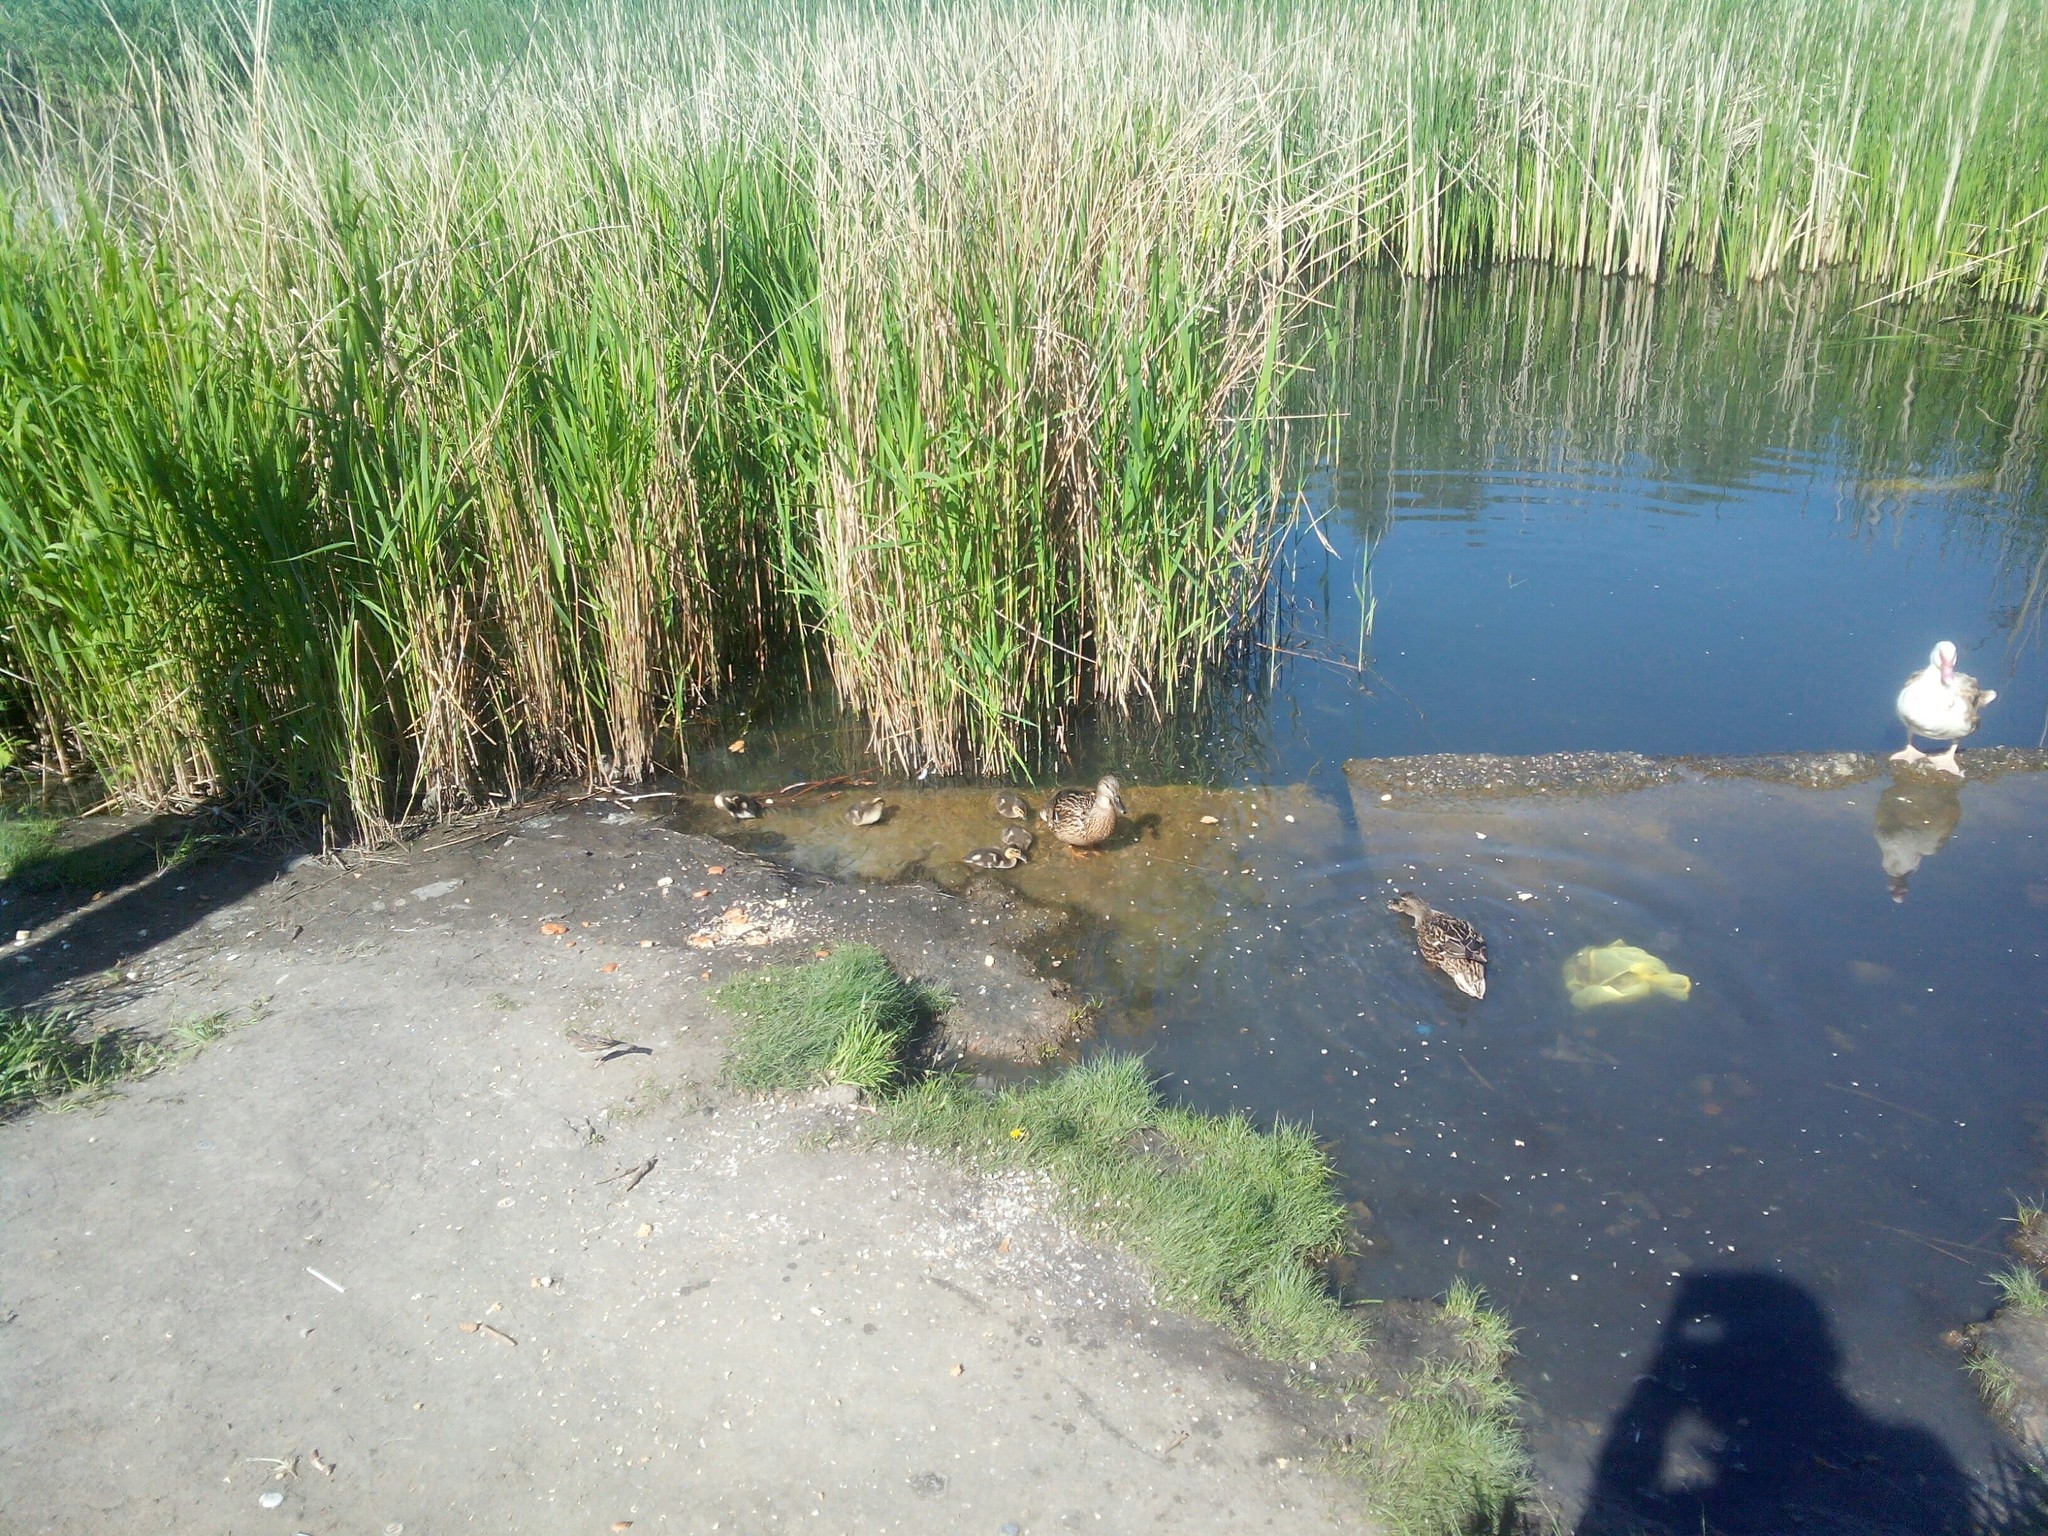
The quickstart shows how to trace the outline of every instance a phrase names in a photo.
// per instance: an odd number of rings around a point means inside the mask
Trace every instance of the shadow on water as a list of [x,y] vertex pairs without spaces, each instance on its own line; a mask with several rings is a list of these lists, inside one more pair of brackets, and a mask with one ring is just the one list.
[[1575,1536],[1659,1536],[1663,1533],[1772,1533],[1845,1530],[1940,1535],[1998,1530],[2038,1530],[2039,1503],[2022,1469],[2012,1468],[2005,1510],[1986,1512],[1970,1479],[1935,1434],[1916,1425],[1872,1418],[1841,1385],[1842,1354],[1824,1308],[1805,1288],[1772,1273],[1746,1271],[1687,1274],[1676,1289],[1655,1356],[1613,1420],[1594,1467],[1594,1484]]

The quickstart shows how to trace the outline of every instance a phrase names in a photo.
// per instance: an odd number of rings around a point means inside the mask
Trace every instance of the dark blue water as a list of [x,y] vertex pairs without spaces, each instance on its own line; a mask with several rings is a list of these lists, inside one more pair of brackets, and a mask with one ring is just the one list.
[[[1333,756],[1631,749],[1659,755],[1894,748],[1893,698],[1939,638],[1954,639],[1967,669],[2001,692],[1976,741],[2038,745],[2048,724],[2048,656],[2014,620],[2029,572],[2004,563],[1991,528],[2002,512],[1988,489],[1921,490],[1872,525],[1860,521],[1857,482],[1837,461],[1777,453],[1740,483],[1709,487],[1660,480],[1643,464],[1579,465],[1542,473],[1510,460],[1475,476],[1427,466],[1393,468],[1386,481],[1391,523],[1369,560],[1375,621],[1362,680],[1334,665],[1288,661],[1282,691],[1295,716],[1275,744],[1275,769],[1304,773]],[[1329,613],[1308,641],[1339,661],[1358,621],[1355,573],[1365,553],[1354,526],[1324,522],[1337,554],[1294,540],[1296,590]]]

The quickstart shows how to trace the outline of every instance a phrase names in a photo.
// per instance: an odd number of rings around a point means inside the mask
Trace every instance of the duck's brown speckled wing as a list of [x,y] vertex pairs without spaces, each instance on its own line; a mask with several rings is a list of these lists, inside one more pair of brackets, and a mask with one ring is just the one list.
[[1484,998],[1486,978],[1487,954],[1485,940],[1470,923],[1449,914],[1433,910],[1417,926],[1417,945],[1426,961],[1444,971],[1461,990],[1476,998]]
[[1100,805],[1095,790],[1069,788],[1056,792],[1039,811],[1040,818],[1060,841],[1076,846],[1088,846],[1101,841],[1115,828],[1114,811]]

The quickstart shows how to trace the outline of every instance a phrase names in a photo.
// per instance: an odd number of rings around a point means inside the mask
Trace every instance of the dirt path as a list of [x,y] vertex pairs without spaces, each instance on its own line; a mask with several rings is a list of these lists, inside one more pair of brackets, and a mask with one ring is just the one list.
[[[639,819],[581,810],[447,849],[336,872],[226,866],[172,875],[75,912],[11,910],[32,937],[0,965],[0,1005],[90,995],[120,1023],[149,1028],[219,1012],[250,1021],[191,1060],[79,1113],[34,1112],[0,1129],[0,1526],[11,1532],[241,1532],[642,1531],[1313,1531],[1361,1528],[1350,1498],[1304,1466],[1309,1433],[1220,1333],[1159,1313],[1130,1264],[1065,1232],[1032,1179],[981,1179],[859,1139],[859,1107],[740,1101],[714,1087],[724,1020],[705,995],[738,969],[859,936],[963,996],[962,1031],[1026,1048],[1059,1028],[1065,1005],[1004,948],[1010,917],[905,889],[813,885]],[[647,1048],[597,1063],[566,1037],[575,1028]]]

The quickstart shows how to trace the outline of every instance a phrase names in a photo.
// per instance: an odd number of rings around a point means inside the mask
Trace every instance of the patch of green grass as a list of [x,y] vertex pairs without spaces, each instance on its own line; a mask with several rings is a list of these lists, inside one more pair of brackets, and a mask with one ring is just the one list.
[[102,1087],[134,1074],[145,1051],[123,1036],[107,1034],[80,1040],[76,1021],[61,1015],[0,1012],[0,1109],[56,1098],[70,1093]]
[[949,1001],[941,994],[899,977],[878,949],[851,944],[818,961],[798,967],[774,967],[727,984],[713,998],[743,1020],[729,1045],[723,1076],[731,1085],[752,1092],[791,1091],[827,1083],[849,1083],[871,1093],[882,1093],[900,1081],[905,1051],[914,1034]]
[[1982,1401],[1992,1413],[2002,1415],[2009,1412],[2016,1398],[2020,1384],[2019,1379],[2010,1366],[1988,1351],[1971,1354],[1964,1367],[1970,1375]]
[[56,833],[60,823],[54,818],[32,815],[0,815],[0,881],[27,879],[50,858],[56,847]]
[[247,1021],[222,1012],[172,1023],[161,1035],[145,1038],[117,1029],[81,1038],[78,1021],[61,1015],[0,1012],[0,1111],[64,1098],[75,1102],[97,1096],[121,1082],[185,1061]]
[[2000,1307],[2030,1317],[2048,1316],[2048,1288],[2044,1288],[2039,1274],[2029,1266],[2016,1264],[1992,1277],[1992,1284],[2000,1291]]
[[1504,1316],[1487,1307],[1483,1291],[1461,1280],[1444,1296],[1443,1313],[1458,1329],[1459,1341],[1450,1356],[1432,1357],[1403,1383],[1402,1393],[1390,1404],[1385,1434],[1377,1446],[1348,1460],[1349,1469],[1359,1474],[1375,1512],[1400,1536],[1460,1536],[1469,1530],[1502,1528],[1529,1488],[1529,1466],[1515,1414],[1516,1395],[1504,1372],[1514,1333]]
[[99,892],[123,884],[152,867],[167,869],[180,867],[222,839],[186,834],[176,845],[155,844],[138,831],[118,832],[66,847],[60,844],[61,818],[31,813],[0,815],[0,879],[38,890],[61,888]]
[[1264,1133],[1241,1116],[1215,1117],[1169,1107],[1159,1098],[1139,1057],[1106,1056],[1047,1079],[986,1095],[954,1076],[917,1083],[885,1107],[884,1133],[984,1167],[1028,1166],[1052,1173],[1085,1223],[1144,1258],[1155,1274],[1163,1300],[1232,1328],[1254,1351],[1274,1359],[1307,1360],[1357,1350],[1366,1342],[1363,1328],[1331,1296],[1314,1266],[1345,1247],[1349,1221],[1333,1190],[1329,1160],[1306,1129],[1282,1124]]
[[188,1056],[229,1034],[247,1020],[237,1020],[228,1012],[222,1011],[196,1018],[174,1022],[155,1043],[161,1058]]

